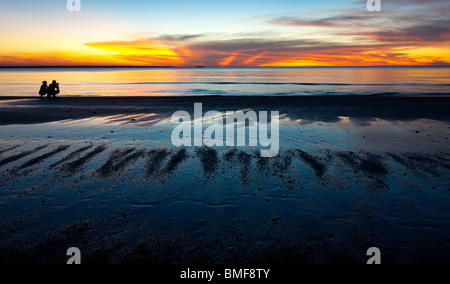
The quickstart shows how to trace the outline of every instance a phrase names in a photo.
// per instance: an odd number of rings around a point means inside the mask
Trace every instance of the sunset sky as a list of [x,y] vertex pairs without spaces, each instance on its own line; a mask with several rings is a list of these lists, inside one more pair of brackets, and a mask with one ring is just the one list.
[[66,0],[2,0],[0,7],[0,66],[38,65],[84,65],[209,66],[368,66],[391,65],[450,65],[450,2],[446,0],[382,0],[382,12],[367,12],[366,0],[323,0],[319,1],[303,0],[229,0],[225,1],[197,0],[187,1],[179,0],[167,1],[141,0],[81,0],[81,12],[69,12],[66,8]]

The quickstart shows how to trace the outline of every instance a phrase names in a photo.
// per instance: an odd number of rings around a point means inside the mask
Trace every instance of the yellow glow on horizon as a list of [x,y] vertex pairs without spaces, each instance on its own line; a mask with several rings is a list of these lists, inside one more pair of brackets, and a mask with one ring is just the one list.
[[88,43],[87,46],[101,50],[105,50],[114,52],[115,56],[123,60],[128,61],[133,64],[153,64],[157,65],[176,64],[182,64],[183,62],[182,58],[173,50],[160,42],[147,40],[145,41],[123,42]]
[[55,37],[53,41],[44,41],[39,37],[32,36],[26,39],[20,38],[7,38],[0,48],[0,64],[4,65],[88,65],[105,64],[109,65],[114,64],[120,65],[126,63],[122,60],[114,58],[115,52],[93,48],[72,40]]
[[335,54],[324,52],[299,54],[295,52],[281,54],[265,52],[255,55],[249,55],[243,60],[244,55],[239,51],[232,52],[221,59],[204,62],[208,55],[217,54],[216,50],[200,50],[184,45],[170,47],[157,39],[152,38],[130,41],[118,41],[91,43],[84,44],[58,36],[51,42],[43,41],[37,34],[27,38],[13,37],[7,37],[0,47],[0,65],[48,65],[69,66],[80,65],[147,66],[151,65],[158,66],[190,66],[198,65],[198,61],[210,66],[228,66],[232,65],[239,66],[281,67],[338,66],[372,66],[419,65],[450,64],[450,48],[445,46],[431,47],[399,47],[388,49],[371,50],[358,52],[336,49]]
[[404,66],[431,65],[437,63],[450,63],[450,49],[444,48],[426,47],[407,50],[376,50],[361,52],[357,52],[350,54],[340,54],[338,49],[335,54],[304,54],[301,58],[292,56],[284,55],[290,59],[281,60],[265,63],[258,65],[262,67],[293,67],[326,66]]
[[449,63],[450,61],[450,48],[444,47],[445,48],[439,47],[424,47],[422,48],[417,48],[411,49],[404,51],[408,57],[413,59],[418,62],[425,64],[428,64],[436,62],[444,62]]
[[293,59],[289,60],[284,61],[267,63],[259,65],[261,67],[302,67],[321,66],[325,66],[320,64],[320,62],[308,60],[300,60]]

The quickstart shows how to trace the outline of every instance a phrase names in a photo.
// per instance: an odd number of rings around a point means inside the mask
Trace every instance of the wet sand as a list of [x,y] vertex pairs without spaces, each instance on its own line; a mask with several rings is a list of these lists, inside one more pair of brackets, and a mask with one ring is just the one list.
[[331,96],[309,97],[268,97],[257,97],[208,96],[204,97],[67,97],[60,97],[53,99],[30,97],[21,98],[13,97],[0,97],[0,124],[32,124],[67,120],[82,119],[101,116],[144,114],[154,113],[159,115],[155,118],[165,119],[170,118],[175,111],[180,110],[192,111],[195,102],[202,102],[206,111],[211,110],[224,111],[250,108],[269,111],[277,110],[289,117],[314,121],[335,122],[342,116],[358,119],[368,119],[377,118],[389,120],[410,120],[426,118],[440,120],[449,118],[448,110],[450,105],[450,98],[446,96],[422,97],[382,96]]
[[[450,129],[449,98],[377,97],[244,98],[204,97],[198,98],[112,98],[0,99],[0,178],[1,190],[0,263],[66,263],[66,249],[73,246],[81,248],[84,263],[168,263],[191,264],[219,263],[234,264],[365,263],[367,248],[374,246],[381,248],[384,263],[449,263],[450,213],[449,207]],[[280,132],[280,154],[274,158],[261,158],[257,148],[203,147],[176,148],[169,142],[173,125],[167,121],[176,110],[193,111],[193,102],[203,102],[204,110],[279,110],[283,116]]]

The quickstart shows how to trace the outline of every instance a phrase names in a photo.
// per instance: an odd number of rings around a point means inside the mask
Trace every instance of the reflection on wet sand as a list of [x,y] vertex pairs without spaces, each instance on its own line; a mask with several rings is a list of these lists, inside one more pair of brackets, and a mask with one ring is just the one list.
[[341,117],[348,117],[355,120],[364,121],[369,121],[375,118],[392,121],[394,120],[407,121],[419,119],[449,120],[450,99],[445,97],[409,97],[379,96],[311,97],[232,97],[168,97],[118,98],[109,97],[101,98],[59,98],[51,102],[25,99],[12,102],[5,98],[0,98],[0,125],[17,124],[30,124],[51,122],[67,120],[76,120],[100,117],[107,117],[112,121],[135,122],[135,120],[149,121],[152,126],[154,121],[159,121],[169,118],[178,110],[184,110],[193,114],[194,103],[203,102],[203,112],[214,110],[221,112],[251,109],[255,111],[278,111],[286,118],[292,121],[301,119],[303,124],[317,121],[334,123],[341,121]]
[[448,100],[441,98],[354,98],[346,100],[318,98],[257,100],[218,98],[203,100],[204,110],[226,111],[244,109],[268,111],[279,110],[282,115],[280,126],[280,154],[274,158],[262,158],[258,147],[199,147],[175,148],[169,139],[174,126],[170,121],[172,114],[179,110],[193,111],[194,99],[112,99],[57,99],[50,104],[33,101],[1,102],[0,117],[2,137],[0,141],[0,219],[0,263],[20,262],[57,263],[67,261],[52,252],[74,246],[82,248],[85,263],[236,263],[240,264],[365,262],[367,248],[375,245],[382,248],[385,263],[420,262],[448,262],[449,256],[440,252],[450,250],[449,174],[450,160]]

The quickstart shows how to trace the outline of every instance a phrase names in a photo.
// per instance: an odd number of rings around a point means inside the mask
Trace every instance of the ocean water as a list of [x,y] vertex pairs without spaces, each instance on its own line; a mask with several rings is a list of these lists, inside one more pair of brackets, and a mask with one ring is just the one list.
[[61,84],[62,96],[208,96],[212,95],[251,96],[302,96],[337,95],[450,95],[450,68],[440,67],[427,68],[421,67],[396,68],[383,67],[347,68],[22,68],[0,69],[0,96],[37,96],[40,85],[43,80],[49,81],[56,80]]

